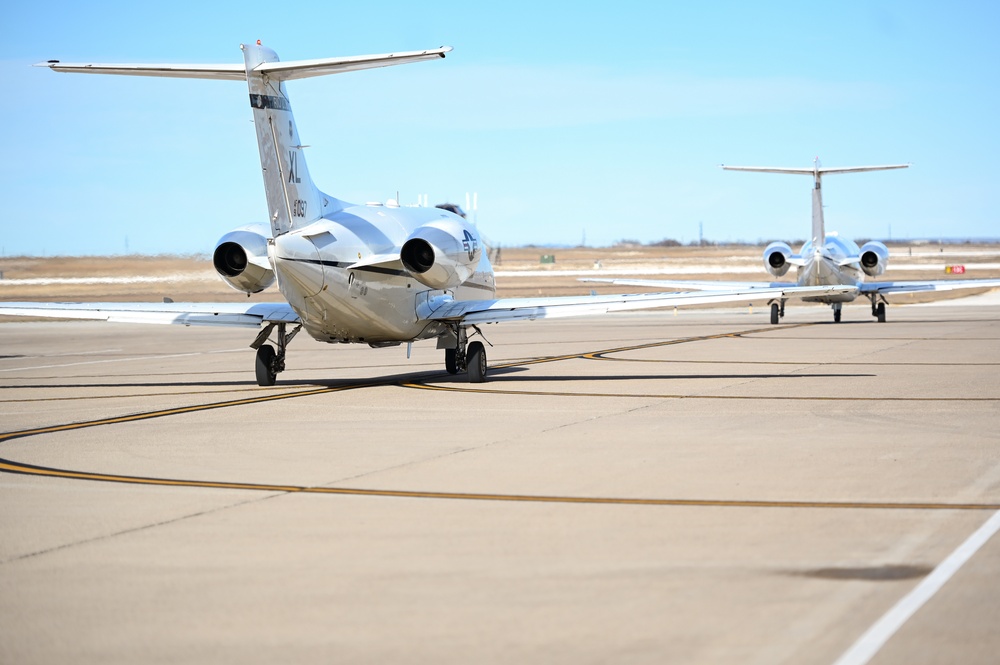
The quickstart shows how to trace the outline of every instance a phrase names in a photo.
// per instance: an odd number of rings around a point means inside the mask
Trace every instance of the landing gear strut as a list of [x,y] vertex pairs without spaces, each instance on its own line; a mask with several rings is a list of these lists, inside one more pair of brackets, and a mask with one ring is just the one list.
[[[487,359],[484,345],[478,341],[469,343],[466,327],[456,327],[454,333],[457,340],[456,346],[445,348],[445,366],[448,373],[454,375],[463,372],[467,373],[469,382],[474,383],[485,382],[487,371]],[[481,334],[478,328],[474,327],[477,333]]]
[[[255,374],[259,386],[273,386],[276,381],[276,375],[280,372],[285,370],[285,353],[287,345],[301,329],[301,324],[286,334],[286,322],[269,322],[250,346],[256,349]],[[277,327],[277,350],[267,342],[272,332]]]

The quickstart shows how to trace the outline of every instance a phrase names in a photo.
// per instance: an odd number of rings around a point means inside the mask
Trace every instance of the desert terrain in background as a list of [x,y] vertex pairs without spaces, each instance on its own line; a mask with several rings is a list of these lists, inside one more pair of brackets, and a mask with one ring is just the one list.
[[[569,248],[524,247],[502,249],[493,266],[497,274],[498,297],[551,296],[596,293],[618,293],[656,290],[579,282],[580,277],[746,281],[768,281],[773,278],[763,269],[762,247],[741,245],[659,247],[644,245],[620,245],[606,248],[583,247]],[[122,255],[102,257],[0,257],[0,301],[161,301],[166,297],[176,302],[245,301],[247,296],[229,287],[216,273],[209,256],[167,256]],[[889,270],[878,279],[887,281],[912,280],[1000,278],[1000,244],[931,244],[890,244]],[[968,296],[984,290],[963,290],[949,292],[899,295],[889,298],[890,305],[922,302]],[[282,299],[276,287],[252,296],[255,301],[278,301]],[[860,298],[852,306],[869,307],[867,299]],[[956,266],[963,266],[965,274],[950,274]],[[794,279],[794,271],[780,279],[787,281]],[[18,317],[0,317],[4,321]]]

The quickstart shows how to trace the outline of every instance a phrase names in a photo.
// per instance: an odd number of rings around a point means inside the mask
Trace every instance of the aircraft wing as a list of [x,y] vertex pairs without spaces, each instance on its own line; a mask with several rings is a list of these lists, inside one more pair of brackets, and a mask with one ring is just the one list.
[[264,322],[299,323],[299,317],[287,303],[130,303],[126,302],[92,303],[0,302],[0,315],[102,320],[114,322],[241,327],[258,327]]
[[756,300],[808,295],[816,296],[857,291],[853,286],[839,286],[768,288],[750,288],[708,292],[655,293],[643,294],[521,298],[457,301],[447,295],[441,295],[418,304],[417,313],[422,319],[440,321],[459,321],[464,324],[479,324],[603,314],[611,312]]
[[981,288],[1000,288],[1000,279],[981,279],[977,280],[947,280],[925,281],[877,282],[864,283],[860,285],[861,293],[866,294],[870,293],[887,294],[912,293]]
[[787,282],[758,282],[724,281],[670,280],[658,280],[623,278],[582,278],[577,281],[585,282],[602,283],[625,286],[636,286],[654,288],[671,288],[688,290],[707,291],[754,289],[765,288],[797,288],[795,283]]

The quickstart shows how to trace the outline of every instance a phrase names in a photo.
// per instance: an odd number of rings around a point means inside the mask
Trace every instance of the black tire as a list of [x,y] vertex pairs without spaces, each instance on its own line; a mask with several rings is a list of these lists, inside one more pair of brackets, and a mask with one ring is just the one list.
[[834,321],[838,323],[841,321],[841,310],[837,309],[835,310],[834,311]]
[[274,369],[274,362],[276,355],[274,348],[270,345],[263,345],[257,349],[255,368],[257,381],[259,386],[273,386],[276,381],[276,373]]
[[780,309],[778,303],[771,303],[770,324],[778,324],[780,317]]
[[886,323],[886,307],[884,302],[881,302],[877,305],[875,314],[879,323]]
[[467,354],[467,369],[468,379],[470,383],[478,383],[485,382],[487,371],[487,361],[485,349],[481,342],[474,342],[468,345]]
[[457,353],[457,349],[451,348],[445,350],[445,367],[447,372],[452,375],[458,374]]

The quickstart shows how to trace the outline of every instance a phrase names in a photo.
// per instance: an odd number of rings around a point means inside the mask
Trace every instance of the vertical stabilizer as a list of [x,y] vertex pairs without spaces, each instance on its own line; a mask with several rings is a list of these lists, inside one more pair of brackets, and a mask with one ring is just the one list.
[[821,175],[818,160],[816,160],[814,167],[814,187],[812,197],[812,225],[811,238],[814,247],[821,247],[825,241],[825,226],[824,222],[822,198]]
[[275,63],[279,60],[275,52],[258,44],[242,46],[245,61],[250,103],[253,113],[272,234],[278,236],[322,217],[322,195],[312,183],[283,81],[261,70],[260,66],[265,63]]

